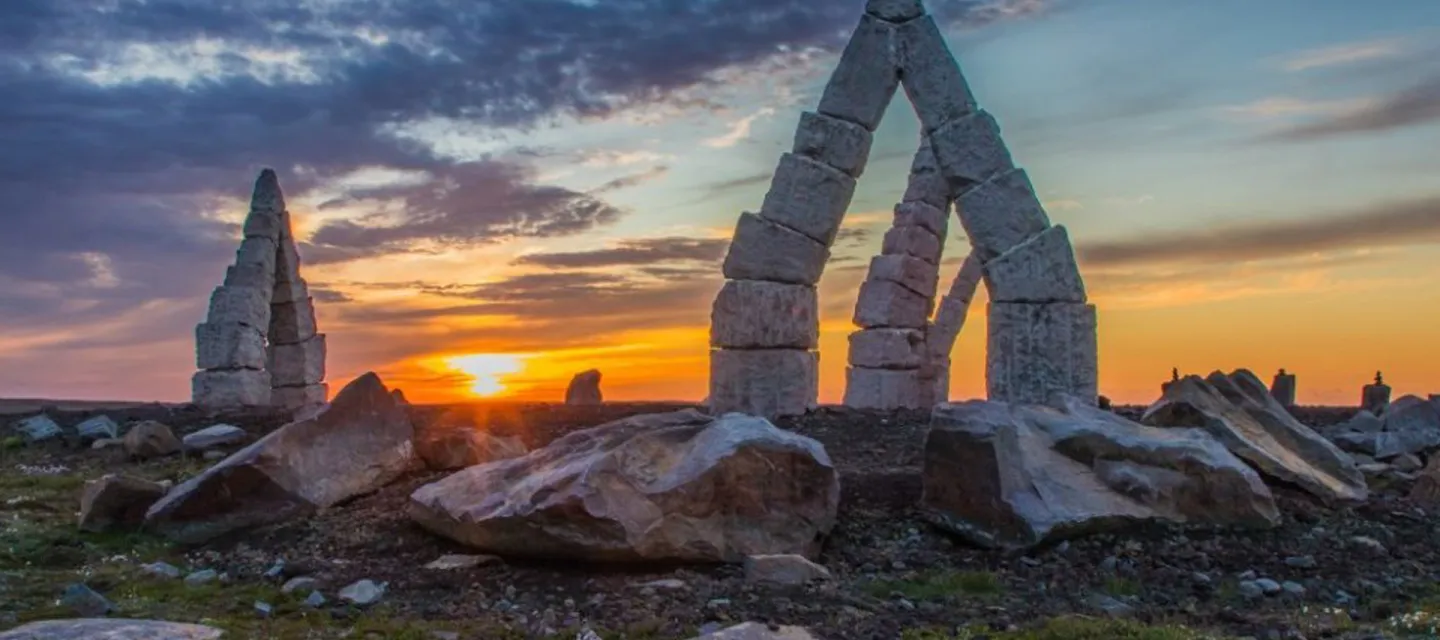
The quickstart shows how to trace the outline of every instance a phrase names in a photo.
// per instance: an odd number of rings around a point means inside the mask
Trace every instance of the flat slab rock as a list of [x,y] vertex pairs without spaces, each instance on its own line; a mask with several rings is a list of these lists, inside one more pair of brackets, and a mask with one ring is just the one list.
[[1233,452],[1264,474],[1299,486],[1326,502],[1362,502],[1369,496],[1366,482],[1354,459],[1316,432],[1297,420],[1271,396],[1263,382],[1248,370],[1240,369],[1228,375],[1218,371],[1205,378],[1190,376],[1169,384],[1160,400],[1146,410],[1142,418],[1145,424],[1163,427],[1200,427],[1211,433]]
[[936,407],[924,452],[922,506],[938,525],[988,547],[1021,548],[1091,533],[1113,531],[1150,521],[1162,521],[1264,528],[1279,525],[1280,517],[1272,495],[1257,473],[1201,429],[1148,428],[1071,396],[1053,398],[1053,407],[978,401]]
[[1326,435],[1338,446],[1346,451],[1365,454],[1379,460],[1385,460],[1406,454],[1422,454],[1440,447],[1440,411],[1433,402],[1413,395],[1407,395],[1398,399],[1387,408],[1382,419],[1363,409],[1350,420],[1327,430]]
[[308,417],[286,425],[174,488],[148,511],[144,524],[170,538],[185,543],[202,542],[235,530],[287,520],[380,488],[418,465],[412,441],[414,431],[406,413],[375,374],[369,372],[344,387],[330,404]]
[[468,546],[501,556],[559,558],[608,562],[667,561],[740,563],[749,555],[817,553],[820,540],[835,525],[839,496],[839,476],[821,443],[775,427],[766,420],[734,413],[714,418],[690,409],[678,412],[637,416],[572,433],[529,455],[472,467],[414,491],[410,501],[410,516],[423,527]]
[[218,640],[224,633],[219,629],[201,625],[145,620],[109,619],[96,618],[90,619],[50,620],[31,623],[0,633],[0,640]]
[[748,622],[692,638],[691,640],[818,640],[818,638],[803,627],[793,626],[777,626],[773,628],[768,625],[754,622]]

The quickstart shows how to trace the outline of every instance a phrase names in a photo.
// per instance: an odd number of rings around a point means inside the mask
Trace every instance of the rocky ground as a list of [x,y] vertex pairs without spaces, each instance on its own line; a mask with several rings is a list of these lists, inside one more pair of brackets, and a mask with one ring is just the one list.
[[[1440,516],[1405,500],[1408,481],[1398,475],[1374,488],[1374,499],[1359,508],[1330,509],[1273,482],[1286,516],[1282,528],[1260,532],[1222,532],[1171,528],[1084,539],[1023,555],[973,549],[928,526],[918,509],[920,460],[926,413],[879,414],[827,408],[777,424],[820,440],[841,469],[843,490],[839,523],[818,560],[835,579],[790,590],[748,585],[739,567],[608,567],[498,560],[468,569],[439,570],[423,568],[441,555],[474,553],[411,525],[404,508],[411,490],[444,474],[418,474],[311,519],[256,530],[197,548],[179,548],[142,533],[87,534],[77,531],[74,514],[83,481],[110,471],[180,481],[209,464],[192,457],[133,462],[119,449],[96,451],[64,443],[28,445],[5,439],[0,465],[0,630],[34,619],[76,616],[57,600],[68,584],[84,583],[114,603],[117,615],[214,624],[241,638],[510,638],[575,637],[586,628],[605,638],[682,638],[744,620],[801,625],[826,639],[1071,638],[1440,638]],[[495,407],[493,429],[540,447],[562,433],[638,413],[671,410],[677,406],[613,404],[591,409],[541,405]],[[260,435],[285,422],[279,415],[208,416],[182,408],[144,406],[107,412],[114,420],[159,419],[183,434],[223,420]],[[380,603],[364,609],[338,604],[338,590],[363,578],[387,585]],[[287,577],[314,576],[329,602],[315,609],[279,589]],[[212,568],[222,578],[202,584],[146,574],[141,564],[166,561],[185,573]],[[1296,416],[1315,427],[1348,418],[1344,410],[1301,409]],[[417,423],[433,419],[444,408],[410,407]],[[86,412],[52,413],[62,425],[74,425]]]

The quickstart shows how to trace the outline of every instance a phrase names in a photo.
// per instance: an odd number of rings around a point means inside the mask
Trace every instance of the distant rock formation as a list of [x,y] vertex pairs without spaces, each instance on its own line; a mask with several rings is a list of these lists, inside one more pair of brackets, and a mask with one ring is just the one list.
[[566,391],[565,400],[565,405],[577,405],[581,406],[602,404],[603,400],[600,385],[602,375],[599,370],[593,369],[576,374],[572,379]]

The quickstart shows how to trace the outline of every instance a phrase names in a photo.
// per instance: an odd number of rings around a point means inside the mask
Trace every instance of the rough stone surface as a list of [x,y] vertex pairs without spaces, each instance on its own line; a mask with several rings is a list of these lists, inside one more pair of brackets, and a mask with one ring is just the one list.
[[234,287],[248,287],[266,290],[273,289],[274,275],[273,269],[268,269],[263,265],[251,263],[244,263],[227,267],[223,285]]
[[710,345],[714,347],[737,348],[785,348],[814,349],[818,343],[819,326],[816,289],[810,286],[747,280],[731,280],[726,282],[717,296],[712,307]]
[[565,405],[597,405],[603,403],[603,398],[600,387],[602,375],[600,371],[592,369],[574,375],[567,389],[565,397]]
[[1398,399],[1386,409],[1383,420],[1362,409],[1351,420],[1331,428],[1326,434],[1336,445],[1347,451],[1365,454],[1381,461],[1407,454],[1427,453],[1440,447],[1440,411],[1429,401],[1413,395],[1407,395]]
[[948,213],[943,209],[923,201],[901,202],[895,207],[893,227],[920,227],[934,235],[942,242],[948,231]]
[[781,625],[772,630],[769,625],[754,622],[747,622],[693,638],[690,640],[820,640],[803,627]]
[[85,442],[89,442],[101,439],[114,439],[119,437],[119,427],[117,423],[106,415],[98,415],[87,419],[79,423],[75,428],[80,439]]
[[131,426],[127,431],[123,439],[123,445],[127,453],[131,456],[145,459],[161,457],[180,452],[182,448],[182,442],[167,425],[156,421],[144,421]]
[[249,439],[249,434],[244,430],[236,426],[225,424],[217,424],[186,435],[181,440],[183,449],[190,451],[205,450],[229,446],[242,443]]
[[786,152],[780,159],[759,213],[760,217],[794,230],[827,247],[832,245],[853,195],[856,183],[854,178],[833,167],[801,155]]
[[254,265],[260,267],[261,271],[271,274],[272,279],[276,266],[277,242],[267,237],[248,237],[243,239],[237,252],[235,265]]
[[900,329],[878,328],[853,332],[849,336],[848,363],[853,366],[877,369],[918,369],[925,361],[925,332],[915,329]]
[[291,410],[298,410],[325,404],[328,395],[329,385],[325,383],[319,383],[310,385],[273,387],[271,393],[271,405]]
[[1050,222],[1025,172],[1019,168],[999,174],[957,197],[957,210],[973,250],[986,262],[1050,228]]
[[778,554],[774,555],[755,555],[744,558],[743,567],[746,582],[755,584],[790,587],[804,585],[812,582],[829,580],[833,577],[826,568],[800,555],[794,554]]
[[859,177],[866,168],[874,134],[858,124],[837,118],[810,112],[803,112],[796,133],[792,153],[817,161],[853,177]]
[[896,283],[927,299],[933,299],[937,290],[939,266],[907,255],[879,255],[871,259],[867,280],[884,281]]
[[722,267],[725,278],[741,280],[761,280],[796,284],[813,285],[818,282],[829,256],[827,247],[800,233],[773,223],[747,212],[740,216],[735,233]]
[[288,212],[283,216],[283,224],[281,232],[281,240],[278,245],[275,278],[277,283],[285,282],[292,283],[302,281],[299,272],[301,264],[300,257],[291,232]]
[[261,370],[240,369],[236,370],[204,370],[196,372],[192,377],[192,400],[194,404],[205,407],[269,406],[271,399],[271,377],[269,372]]
[[925,131],[932,131],[974,112],[977,108],[975,99],[935,20],[928,15],[907,22],[897,28],[896,45],[903,87]]
[[814,440],[776,428],[764,419],[741,415],[709,416],[691,410],[638,416],[569,434],[523,457],[472,467],[414,491],[409,514],[423,527],[461,543],[503,556],[582,559],[593,561],[641,561],[740,562],[748,555],[777,554],[813,555],[835,522],[839,498],[839,476],[822,446]]
[[990,400],[1015,403],[1043,403],[1055,393],[1063,393],[1095,402],[1098,396],[1097,332],[1095,306],[1077,303],[1032,304],[991,302],[987,310],[987,393]]
[[1432,507],[1440,504],[1440,456],[1433,456],[1417,478],[1409,494],[1409,499],[1416,503]]
[[145,525],[179,542],[202,542],[238,529],[288,520],[383,486],[418,465],[412,442],[414,430],[403,408],[397,406],[379,377],[369,372],[347,385],[328,406],[311,417],[284,426],[173,489],[147,512]]
[[272,319],[269,327],[268,338],[272,344],[296,344],[309,340],[317,335],[317,325],[313,300],[309,297],[292,302],[272,304]]
[[243,233],[246,238],[262,238],[274,241],[278,239],[280,234],[281,219],[276,212],[264,211],[256,211],[252,209],[243,222]]
[[303,280],[291,282],[277,281],[272,294],[272,304],[282,304],[286,303],[306,300],[310,298],[307,284]]
[[253,327],[262,332],[268,329],[270,317],[270,294],[268,290],[252,287],[221,286],[216,288],[212,294],[208,310],[207,322],[211,324],[223,324],[236,323]]
[[943,249],[943,243],[939,237],[922,227],[916,226],[893,226],[886,233],[883,239],[882,252],[889,255],[907,255],[938,265]]
[[492,435],[479,425],[441,422],[423,429],[417,429],[415,437],[416,452],[430,470],[449,470],[460,469],[497,460],[517,457],[528,453],[524,443],[517,438]]
[[1293,417],[1270,396],[1264,384],[1248,370],[1240,369],[1228,375],[1217,371],[1204,379],[1192,375],[1170,385],[1162,398],[1146,410],[1142,421],[1154,426],[1203,428],[1263,474],[1299,486],[1323,500],[1334,503],[1362,502],[1368,495],[1365,479],[1352,458]]
[[1361,409],[1368,411],[1376,415],[1383,414],[1389,405],[1391,396],[1391,387],[1382,383],[1379,382],[1363,387],[1362,392]]
[[324,335],[317,335],[299,344],[272,344],[267,350],[267,369],[271,375],[273,386],[278,387],[304,386],[317,384],[323,381],[325,377],[326,343]]
[[884,410],[905,409],[924,409],[931,407],[932,381],[922,378],[920,369],[871,369],[873,368],[847,367],[844,405],[851,408]]
[[941,210],[949,210],[952,199],[946,180],[941,173],[928,137],[923,137],[919,148],[913,158],[905,193],[902,202],[923,202]]
[[715,415],[736,412],[767,418],[803,414],[815,406],[818,396],[818,356],[814,351],[783,349],[755,350],[719,350],[711,350],[709,405],[710,412]]
[[[999,126],[990,114],[982,110],[947,123],[930,133],[932,148],[951,195],[958,200],[961,195],[975,186],[1014,168],[1010,154],[1001,138]],[[962,208],[962,221],[965,214]]]
[[219,640],[223,634],[222,630],[207,626],[150,620],[93,618],[83,619],[50,620],[28,623],[0,634],[0,640]]
[[1065,226],[1055,225],[984,263],[983,270],[990,298],[993,302],[1016,302],[1037,303],[1060,302],[1086,302],[1086,291]]
[[1270,393],[1280,405],[1288,408],[1296,405],[1296,378],[1295,374],[1283,373],[1283,369],[1281,373],[1277,373],[1272,382],[1270,389]]
[[1092,406],[1089,401],[1064,396],[1052,398],[1053,407],[977,401],[936,407],[925,445],[922,505],[936,523],[986,547],[1022,548],[1095,532],[1110,531],[1151,521],[1266,528],[1279,525],[1280,516],[1271,494],[1259,475],[1203,430],[1150,428]]
[[84,531],[101,532],[116,527],[136,527],[143,521],[147,508],[167,493],[164,485],[144,479],[115,474],[108,474],[86,483],[80,498],[79,527]]
[[854,30],[823,92],[818,109],[820,113],[856,123],[871,131],[875,131],[899,84],[899,74],[896,56],[896,26],[869,15],[864,15]]
[[867,0],[865,10],[867,14],[886,21],[899,23],[913,19],[925,14],[925,8],[920,0]]
[[217,324],[211,323],[202,323],[196,326],[195,332],[196,342],[196,368],[201,369],[262,369],[265,365],[265,335],[257,328],[249,325],[226,322]]
[[982,270],[978,259],[973,252],[964,261],[949,290],[938,306],[934,319],[927,331],[926,344],[929,354],[929,360],[936,363],[948,360],[969,313],[970,304],[980,281]]
[[925,328],[931,311],[932,300],[894,282],[886,280],[867,280],[861,285],[853,318],[855,324],[864,328],[906,328],[921,329]]

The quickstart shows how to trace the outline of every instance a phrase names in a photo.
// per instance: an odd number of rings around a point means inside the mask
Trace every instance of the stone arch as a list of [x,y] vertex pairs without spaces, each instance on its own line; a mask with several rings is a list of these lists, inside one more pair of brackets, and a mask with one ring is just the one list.
[[[1024,170],[1015,166],[994,118],[978,106],[938,26],[919,0],[869,0],[815,111],[802,113],[791,152],[782,155],[759,213],[742,212],[722,269],[727,280],[712,306],[709,408],[716,413],[734,411],[770,417],[801,414],[814,407],[818,398],[818,315],[815,288],[870,152],[873,134],[896,91],[903,87],[921,123],[923,143],[934,155],[933,171],[912,172],[911,183],[927,193],[906,194],[942,212],[953,202],[988,290],[987,394],[992,401],[1043,402],[1056,391],[1096,400],[1096,321],[1065,229],[1050,222]],[[873,271],[864,285],[881,308],[908,302],[901,287],[887,285],[910,274]],[[916,229],[896,232],[895,245],[925,242]],[[928,213],[912,206],[902,215],[914,215],[917,230]],[[893,328],[878,322],[864,328]]]
[[300,261],[284,199],[275,171],[265,168],[257,178],[235,263],[227,268],[223,284],[212,292],[206,319],[195,328],[197,371],[192,378],[192,403],[211,408],[274,406],[295,410],[327,402],[328,386],[325,382],[326,336],[317,332],[314,303],[304,279],[299,275]]

